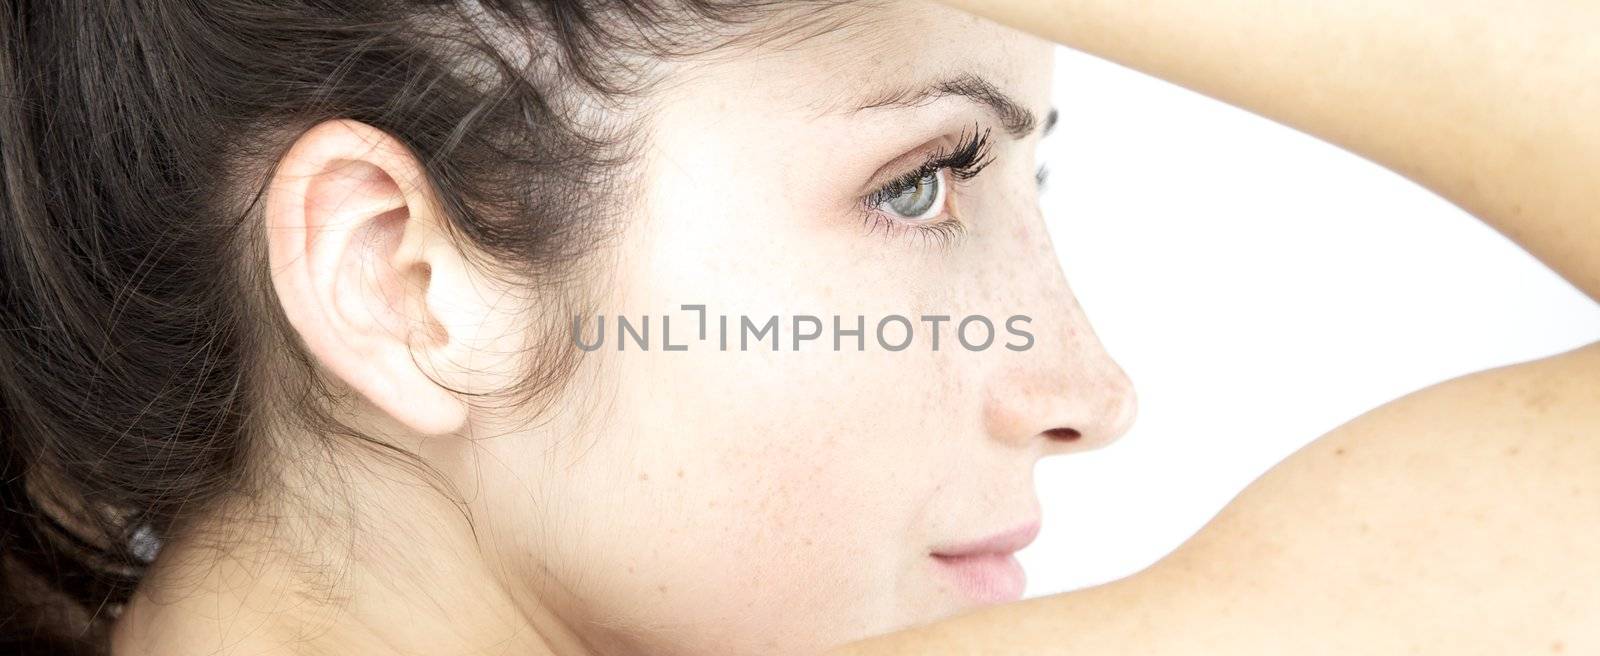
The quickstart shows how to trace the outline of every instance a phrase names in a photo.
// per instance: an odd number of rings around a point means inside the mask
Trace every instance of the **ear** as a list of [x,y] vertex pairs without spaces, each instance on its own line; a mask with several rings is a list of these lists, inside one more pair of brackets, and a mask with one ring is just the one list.
[[274,287],[288,319],[314,357],[333,375],[385,412],[420,434],[435,435],[458,431],[467,420],[468,404],[458,395],[442,385],[438,365],[464,360],[461,339],[452,340],[451,329],[470,317],[449,315],[463,310],[430,299],[473,298],[467,261],[447,237],[445,219],[422,167],[407,148],[386,133],[360,122],[340,120],[322,123],[303,134],[281,160],[270,183],[265,203],[268,249]]

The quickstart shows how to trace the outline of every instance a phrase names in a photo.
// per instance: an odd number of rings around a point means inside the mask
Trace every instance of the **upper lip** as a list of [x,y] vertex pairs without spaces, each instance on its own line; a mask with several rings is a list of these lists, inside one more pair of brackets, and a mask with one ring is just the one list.
[[938,546],[931,551],[933,555],[954,557],[987,554],[1008,554],[1021,550],[1034,541],[1040,530],[1040,521],[1035,519],[980,539]]

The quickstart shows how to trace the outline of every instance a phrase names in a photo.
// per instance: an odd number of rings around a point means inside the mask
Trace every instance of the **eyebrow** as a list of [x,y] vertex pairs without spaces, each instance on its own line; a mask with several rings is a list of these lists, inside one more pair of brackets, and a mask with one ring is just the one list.
[[[849,111],[857,111],[880,108],[915,107],[942,97],[952,96],[966,98],[978,103],[991,111],[1009,134],[1018,139],[1026,137],[1034,131],[1039,123],[1035,115],[1020,103],[1000,90],[997,86],[976,75],[964,74],[923,87],[897,89],[871,98]],[[1048,135],[1056,125],[1058,114],[1056,108],[1051,108],[1042,126],[1042,135]]]

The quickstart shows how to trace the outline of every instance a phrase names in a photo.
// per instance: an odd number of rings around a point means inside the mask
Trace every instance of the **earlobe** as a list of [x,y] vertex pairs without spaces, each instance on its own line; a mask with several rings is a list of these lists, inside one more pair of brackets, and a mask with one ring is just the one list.
[[436,269],[453,270],[461,266],[459,253],[447,242],[432,190],[420,165],[403,145],[378,129],[354,121],[329,121],[303,133],[278,164],[265,199],[265,226],[273,284],[285,314],[309,351],[327,371],[389,415],[420,434],[435,435],[457,431],[467,422],[467,403],[438,381],[447,374],[436,365],[450,361],[450,335],[427,301]]

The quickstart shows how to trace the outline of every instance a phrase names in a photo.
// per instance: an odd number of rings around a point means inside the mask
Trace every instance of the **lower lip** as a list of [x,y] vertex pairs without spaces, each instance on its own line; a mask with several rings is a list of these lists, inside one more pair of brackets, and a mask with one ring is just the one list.
[[969,597],[983,604],[997,604],[1017,601],[1023,596],[1026,580],[1024,571],[1013,553],[989,553],[960,556],[932,555],[937,567],[945,572]]

